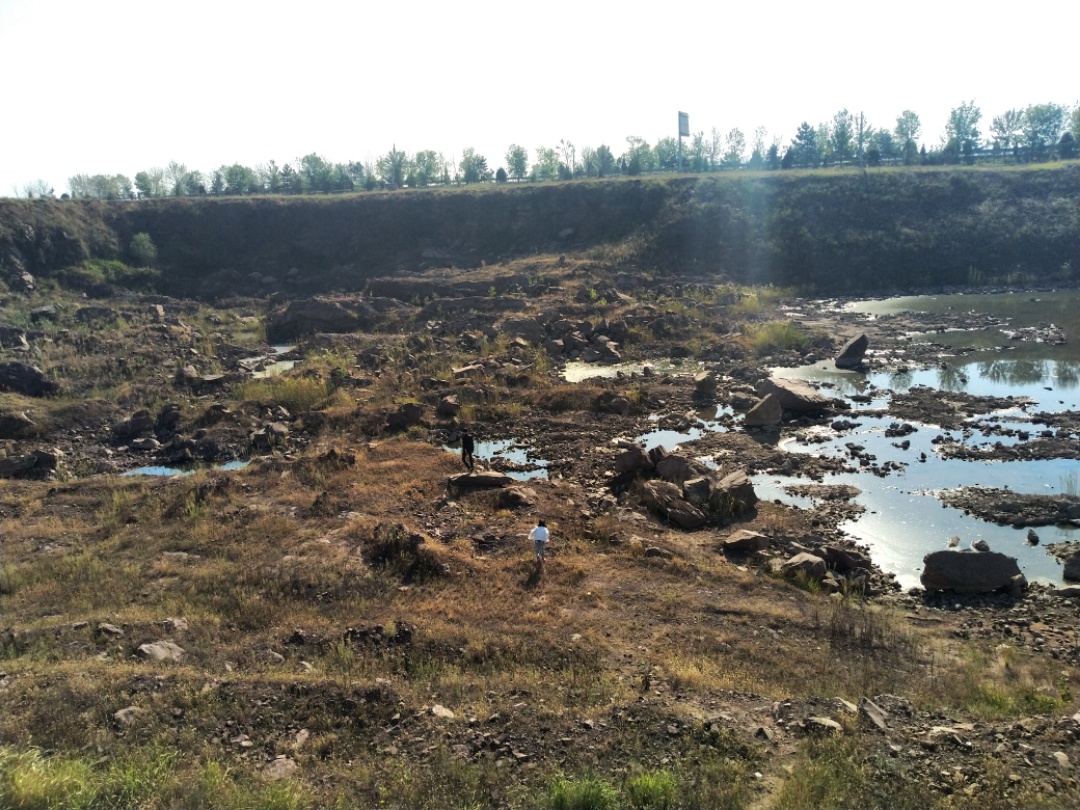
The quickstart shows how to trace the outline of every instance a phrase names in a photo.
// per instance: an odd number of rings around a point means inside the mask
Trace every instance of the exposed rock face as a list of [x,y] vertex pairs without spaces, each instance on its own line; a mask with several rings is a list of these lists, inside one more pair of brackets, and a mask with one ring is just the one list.
[[759,500],[754,490],[753,485],[746,473],[742,471],[736,471],[725,476],[717,483],[715,489],[725,500],[729,501],[733,514],[741,513],[753,507]]
[[8,391],[32,397],[40,397],[56,393],[59,389],[59,384],[47,378],[41,370],[34,366],[15,361],[0,362],[0,391]]
[[978,552],[942,550],[924,556],[924,570],[920,577],[923,587],[929,590],[949,590],[958,593],[986,593],[1014,587],[1014,577],[1023,577],[1015,558],[996,552]]
[[300,335],[320,332],[331,333],[351,332],[375,321],[378,316],[377,312],[363,301],[312,298],[292,301],[284,309],[274,313],[268,318],[267,331],[272,340],[288,340]]
[[769,393],[749,410],[744,419],[744,427],[762,427],[778,425],[782,421],[783,409],[780,403],[780,399],[777,395]]
[[763,398],[773,393],[778,399],[782,409],[796,413],[818,413],[828,408],[833,402],[830,398],[823,395],[806,382],[772,377],[761,380],[756,387],[757,393]]
[[848,342],[841,351],[834,361],[836,368],[841,369],[854,369],[860,367],[863,363],[863,359],[868,346],[868,339],[865,334],[861,334]]

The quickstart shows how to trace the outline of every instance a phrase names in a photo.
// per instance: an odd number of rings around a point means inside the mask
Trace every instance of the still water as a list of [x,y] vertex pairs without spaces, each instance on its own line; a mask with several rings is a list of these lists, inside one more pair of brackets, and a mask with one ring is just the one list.
[[[1028,580],[1061,583],[1061,565],[1043,548],[1048,542],[1080,542],[1080,529],[1073,526],[1038,526],[1039,545],[1027,545],[1027,531],[983,522],[941,504],[933,491],[970,485],[1003,488],[1026,494],[1077,494],[1080,462],[1070,459],[1039,461],[970,461],[942,458],[931,440],[941,435],[972,445],[1016,442],[1017,438],[998,435],[996,428],[1009,427],[1037,431],[1046,427],[1030,423],[1030,414],[1080,410],[1080,342],[1077,291],[1051,293],[915,297],[851,303],[845,308],[874,317],[904,311],[973,311],[1001,319],[990,328],[912,336],[913,341],[926,340],[943,346],[944,368],[868,374],[835,370],[831,361],[797,369],[773,369],[778,376],[794,377],[832,386],[830,393],[844,397],[860,394],[871,398],[869,403],[853,403],[847,419],[860,425],[839,435],[826,429],[821,444],[806,436],[785,442],[784,450],[838,457],[847,454],[850,442],[877,456],[878,467],[892,461],[899,468],[883,478],[866,471],[827,476],[823,484],[849,484],[862,490],[856,501],[867,509],[860,519],[840,527],[868,547],[875,561],[907,587],[917,585],[924,554],[948,547],[950,537],[960,536],[962,549],[978,538],[986,540],[993,549],[1016,557]],[[970,419],[966,431],[948,431],[912,422],[918,430],[905,438],[911,443],[903,450],[898,439],[885,437],[884,431],[896,419],[862,416],[858,412],[886,407],[892,394],[917,386],[983,396],[1014,397],[1016,405],[996,414],[980,414]],[[803,507],[810,502],[787,494],[783,487],[807,480],[764,475],[753,479],[760,497]],[[1062,345],[1010,339],[1008,332],[1052,323],[1065,328],[1068,342]],[[961,357],[951,355],[949,347],[977,350]]]

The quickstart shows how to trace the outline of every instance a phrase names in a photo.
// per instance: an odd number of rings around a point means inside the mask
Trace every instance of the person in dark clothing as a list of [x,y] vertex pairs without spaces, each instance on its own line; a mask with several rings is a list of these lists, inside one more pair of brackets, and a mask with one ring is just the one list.
[[460,439],[461,441],[461,454],[462,462],[470,472],[474,472],[475,463],[473,455],[475,448],[475,442],[473,437],[466,431],[462,431]]

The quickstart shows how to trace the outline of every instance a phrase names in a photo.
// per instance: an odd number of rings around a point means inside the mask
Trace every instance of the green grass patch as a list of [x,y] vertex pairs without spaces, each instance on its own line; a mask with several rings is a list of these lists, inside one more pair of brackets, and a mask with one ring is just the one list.
[[281,405],[294,414],[319,409],[326,406],[330,400],[331,390],[325,380],[309,377],[293,377],[280,376],[246,381],[236,387],[235,396],[238,400]]
[[785,320],[783,321],[773,321],[747,326],[746,331],[746,338],[751,348],[760,355],[777,350],[804,349],[810,344],[810,337],[793,321]]

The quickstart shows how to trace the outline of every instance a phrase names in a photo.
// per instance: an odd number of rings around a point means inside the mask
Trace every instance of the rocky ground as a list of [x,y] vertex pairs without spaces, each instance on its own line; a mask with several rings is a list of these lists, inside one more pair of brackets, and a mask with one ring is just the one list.
[[[517,692],[492,694],[487,715],[463,716],[440,704],[419,705],[396,694],[392,683],[377,683],[369,696],[370,746],[386,756],[422,757],[438,744],[464,760],[502,762],[509,769],[596,764],[632,755],[611,729],[632,726],[650,741],[650,762],[735,739],[761,771],[756,800],[764,803],[786,777],[783,768],[803,740],[855,735],[873,748],[872,764],[938,797],[1040,796],[1048,807],[1076,799],[1080,598],[1076,589],[1033,587],[1021,595],[905,592],[838,528],[859,515],[855,489],[819,483],[844,461],[782,451],[780,441],[805,428],[831,429],[848,417],[846,404],[827,389],[806,392],[762,384],[767,368],[831,359],[852,336],[868,334],[870,367],[929,366],[940,362],[932,344],[911,344],[909,333],[987,325],[969,313],[865,319],[826,301],[780,303],[811,337],[799,346],[750,346],[754,317],[736,314],[743,294],[694,282],[672,283],[560,262],[483,279],[389,278],[374,283],[366,296],[272,303],[264,324],[260,301],[215,308],[147,295],[93,304],[57,294],[0,331],[3,348],[0,477],[61,485],[148,465],[206,464],[255,459],[266,470],[291,469],[328,435],[340,435],[375,458],[380,443],[402,435],[451,446],[465,425],[480,442],[511,439],[525,459],[508,460],[505,453],[480,461],[480,476],[446,475],[450,488],[435,506],[402,516],[440,544],[466,540],[481,559],[511,557],[518,537],[513,512],[556,514],[563,529],[664,564],[719,553],[735,570],[787,577],[839,599],[854,593],[900,615],[911,632],[933,631],[947,649],[950,640],[977,640],[1001,651],[1006,680],[1012,654],[1056,668],[1069,713],[1040,713],[1039,695],[1010,719],[987,721],[921,709],[906,698],[872,693],[856,704],[830,696],[779,700],[732,690],[712,691],[704,702],[662,674],[644,675],[636,703],[578,711],[524,731],[521,720],[541,695]],[[1080,498],[963,488],[942,492],[942,501],[988,520],[1027,528],[1080,520]],[[1017,403],[918,389],[892,398],[884,416],[960,431],[971,417]],[[979,453],[979,458],[1080,458],[1075,414],[1033,414],[1029,434]],[[744,475],[764,471],[806,478],[791,494],[813,496],[815,506],[798,512],[756,501]],[[600,371],[631,359],[642,369],[566,384],[559,375],[567,362],[587,361]],[[650,452],[635,439],[660,429],[686,434],[678,453]],[[299,749],[306,728],[288,721],[273,729],[279,752]],[[489,511],[483,527],[463,531],[459,504],[482,499]],[[337,515],[350,508],[329,490],[297,513]],[[301,361],[277,386],[252,375],[282,358]],[[240,748],[255,732],[232,726],[216,735],[222,746]],[[302,633],[281,649],[290,660],[323,643]],[[253,697],[270,708],[297,697],[273,690]],[[24,630],[8,626],[9,643],[27,645]],[[26,303],[8,298],[3,307],[10,320]],[[946,443],[940,451],[957,456],[971,449]],[[223,693],[234,688],[226,677],[210,685]],[[5,497],[5,520],[22,508]],[[295,346],[285,354],[268,345],[285,341]],[[369,629],[363,644],[384,643]],[[718,428],[690,434],[705,420]],[[540,470],[544,478],[511,482]]]

